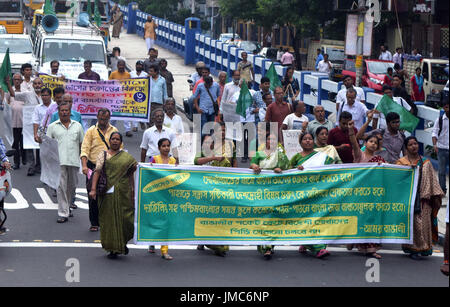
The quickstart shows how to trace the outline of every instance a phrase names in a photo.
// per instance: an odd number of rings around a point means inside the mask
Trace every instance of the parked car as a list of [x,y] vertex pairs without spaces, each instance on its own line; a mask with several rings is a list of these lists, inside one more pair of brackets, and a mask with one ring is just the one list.
[[[389,67],[394,67],[394,63],[390,61],[386,61],[374,59],[367,59],[363,61],[363,67],[362,86],[372,88],[377,92],[381,94],[384,83],[384,78],[386,74]],[[356,73],[355,60],[351,59],[346,59],[344,65],[342,73],[344,76],[349,75],[353,78],[354,82],[356,78]]]
[[344,47],[338,46],[326,45],[322,45],[321,47],[322,49],[324,54],[328,54],[329,56],[329,61],[331,62],[332,66],[332,70],[330,76],[330,78],[334,81],[338,81],[342,79],[343,75],[342,73],[344,65],[345,56],[344,51]]
[[36,60],[33,54],[33,48],[31,40],[28,35],[18,34],[0,34],[0,63],[2,63],[7,49],[9,48],[10,57],[11,65],[11,69],[13,73],[20,72],[22,64],[27,63],[31,64],[36,71]]
[[238,48],[244,49],[247,53],[252,54],[253,54],[253,52],[259,53],[261,49],[261,44],[260,46],[259,42],[253,41],[239,41],[235,43]]
[[[232,39],[233,37],[233,33],[222,33],[221,35],[220,33],[219,40],[221,41],[226,42]],[[238,34],[234,34],[234,39],[237,40],[241,40],[240,36]]]
[[259,53],[257,54],[273,61],[276,61],[277,59],[277,55],[278,49],[276,48],[267,47],[263,47]]

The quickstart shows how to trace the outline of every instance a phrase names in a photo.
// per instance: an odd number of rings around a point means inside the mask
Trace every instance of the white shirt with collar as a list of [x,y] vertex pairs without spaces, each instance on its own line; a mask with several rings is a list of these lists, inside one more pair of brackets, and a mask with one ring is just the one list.
[[324,73],[329,73],[331,72],[331,68],[330,68],[329,64],[332,65],[332,63],[330,61],[326,62],[323,60],[318,63],[318,71]]
[[42,126],[43,119],[45,118],[48,108],[52,105],[56,104],[56,103],[52,101],[48,106],[45,106],[43,103],[36,106],[33,113],[32,120],[33,124],[37,124],[40,126]]
[[379,60],[392,61],[393,59],[393,57],[390,51],[386,50],[386,51],[381,53],[379,57]]
[[[350,106],[347,102],[342,108],[342,105],[339,109],[337,120],[340,116],[341,112],[345,112],[344,111],[348,112],[353,115],[352,116],[352,120],[354,121],[354,127],[359,130],[363,125],[364,123],[364,119],[366,118],[368,110],[366,106],[362,103],[357,101],[356,100],[352,106]],[[338,126],[338,120],[335,125]]]
[[21,88],[21,92],[32,91],[34,91],[33,84],[34,79],[35,78],[31,77],[29,82],[27,82],[24,78],[20,86]]
[[147,150],[146,157],[152,157],[160,154],[158,147],[158,141],[163,138],[168,138],[171,142],[171,148],[176,147],[175,141],[176,137],[175,131],[169,128],[163,126],[161,132],[159,132],[155,125],[145,130],[141,144],[139,148]]
[[[221,103],[223,102],[228,103],[232,102],[233,98],[233,96],[236,92],[240,92],[240,87],[239,85],[235,85],[234,82],[230,82],[226,84],[225,84],[223,93],[221,99]],[[220,108],[220,111],[222,111],[222,108]]]
[[184,128],[182,119],[179,115],[175,114],[173,115],[172,120],[166,113],[165,116],[163,125],[164,127],[172,129],[177,135],[185,133],[184,132]]
[[432,133],[432,137],[436,137],[437,139],[437,147],[443,149],[449,149],[449,119],[445,113],[443,114],[442,123],[442,127],[440,135],[439,132],[439,127],[440,129],[439,122],[439,116],[438,118],[435,122]]
[[130,74],[131,78],[144,78],[148,77],[148,74],[144,71],[140,71],[142,72],[138,75],[137,71],[135,70],[131,71]]
[[[338,93],[336,97],[336,103],[339,103],[341,107],[342,105],[342,103],[347,103],[347,98],[346,96],[347,92],[347,88],[342,88]],[[353,86],[353,88],[357,93],[355,101],[357,102],[361,102],[365,101],[365,95],[364,90],[360,87]]]

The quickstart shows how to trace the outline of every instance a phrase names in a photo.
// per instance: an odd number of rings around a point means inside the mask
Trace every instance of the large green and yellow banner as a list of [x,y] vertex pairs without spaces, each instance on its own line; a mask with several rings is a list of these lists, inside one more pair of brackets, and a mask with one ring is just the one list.
[[135,233],[134,240],[136,244],[268,244],[287,245],[292,244],[347,243],[412,243],[412,222],[417,182],[417,172],[411,168],[393,165],[359,164],[349,164],[315,167],[303,171],[292,170],[277,174],[269,170],[257,175],[248,169],[195,166],[177,166],[140,164],[136,173],[135,192]]

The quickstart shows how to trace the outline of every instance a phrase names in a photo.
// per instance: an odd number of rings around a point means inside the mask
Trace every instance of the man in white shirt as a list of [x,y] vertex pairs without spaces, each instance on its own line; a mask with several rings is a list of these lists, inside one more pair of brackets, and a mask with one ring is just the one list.
[[176,134],[177,135],[183,134],[184,132],[184,128],[182,119],[179,115],[175,114],[176,109],[175,102],[174,98],[170,97],[165,101],[164,108],[165,114],[163,126],[172,129]]
[[[232,73],[232,81],[228,83],[224,86],[224,90],[221,99],[220,108],[219,106],[220,112],[221,120],[225,122],[232,122],[237,121],[238,118],[235,112],[228,112],[236,109],[235,100],[232,99],[235,94],[240,92],[240,74],[239,70],[234,70]],[[233,118],[235,120],[229,120]]]
[[141,162],[148,162],[151,157],[161,154],[158,148],[158,141],[163,138],[168,138],[171,142],[171,148],[175,148],[177,146],[174,143],[176,136],[175,131],[169,128],[163,126],[165,114],[161,107],[153,112],[153,120],[155,125],[149,128],[144,132],[142,141],[140,146],[141,150]]
[[324,54],[324,59],[319,62],[318,65],[318,71],[324,73],[330,74],[332,68],[332,64],[329,60],[329,58],[328,54]]
[[379,60],[392,61],[393,59],[391,52],[389,51],[387,46],[385,45],[381,45],[380,50],[381,48],[381,54],[380,52]]
[[353,78],[348,75],[344,76],[343,82],[345,87],[345,88],[340,90],[337,95],[336,98],[336,110],[339,111],[340,106],[347,101],[346,95],[349,88],[353,88],[356,92],[357,93],[356,100],[357,101],[362,103],[365,104],[365,94],[362,88],[353,86]]
[[32,76],[33,71],[32,68],[31,64],[27,63],[26,63],[21,66],[21,73],[23,76],[23,81],[21,84],[21,92],[30,91],[34,90],[33,89],[33,82],[34,78]]
[[42,141],[40,134],[39,128],[43,127],[42,126],[43,119],[45,118],[47,111],[51,104],[56,104],[56,103],[52,101],[51,97],[52,91],[48,88],[43,88],[41,91],[41,98],[43,103],[35,107],[32,118],[34,134],[34,138],[37,143],[41,143]]
[[[21,92],[15,92],[11,86],[9,80],[9,75],[5,79],[8,86],[8,90],[11,98],[12,96],[16,101],[20,101],[24,102],[24,106],[28,106],[32,105],[36,106],[44,103],[43,102],[41,96],[41,91],[43,84],[42,80],[39,78],[35,78],[33,81],[33,91],[23,91],[21,86]],[[39,150],[35,150],[36,159],[31,149],[30,151],[31,155],[31,165],[28,171],[27,175],[32,177],[35,173],[35,171],[39,173],[40,171],[40,163]],[[24,127],[28,123],[24,123]]]
[[438,156],[439,169],[438,173],[440,186],[446,195],[447,190],[446,185],[446,170],[449,165],[449,102],[448,97],[444,102],[443,108],[445,113],[439,116],[434,125],[432,134],[432,138],[434,149]]
[[148,77],[148,75],[144,70],[144,62],[141,60],[140,60],[136,62],[135,70],[131,71],[130,74],[131,78],[144,78]]
[[302,130],[305,122],[307,123],[308,121],[308,117],[303,114],[306,112],[306,107],[303,101],[299,101],[296,107],[295,112],[290,114],[284,119],[282,127],[282,130]]
[[359,130],[363,125],[366,117],[369,111],[366,106],[362,103],[357,101],[356,97],[357,93],[354,88],[347,89],[346,98],[347,101],[340,108],[337,114],[337,118],[339,118],[341,113],[345,111],[350,113],[354,122],[354,127]]

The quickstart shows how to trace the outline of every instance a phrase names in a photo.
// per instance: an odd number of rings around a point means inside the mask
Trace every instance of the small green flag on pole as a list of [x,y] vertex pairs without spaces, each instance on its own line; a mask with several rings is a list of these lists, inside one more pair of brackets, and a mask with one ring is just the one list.
[[376,109],[382,113],[383,113],[386,117],[388,113],[393,112],[397,113],[400,117],[400,129],[405,130],[411,133],[415,130],[419,122],[419,119],[393,100],[388,96],[384,95],[378,104]]
[[94,7],[94,20],[96,24],[96,25],[100,27],[101,25],[101,18],[98,7],[98,0],[95,0]]
[[253,101],[253,99],[246,82],[242,82],[242,83],[238,100],[237,99],[236,113],[241,115],[241,116],[245,118],[247,109],[252,105]]
[[5,77],[8,76],[12,77],[11,76],[11,65],[9,53],[9,47],[6,51],[3,61],[3,62],[0,68],[0,87],[4,90],[2,91],[8,92],[8,86],[5,81]]
[[53,8],[52,4],[50,0],[45,0],[44,8],[43,9],[44,15],[56,15],[56,14]]
[[273,62],[272,63],[265,75],[265,77],[269,78],[271,86],[270,85],[270,90],[275,91],[273,90],[277,87],[282,87],[281,82],[275,68],[275,66]]
[[87,0],[87,12],[89,16],[89,19],[91,19],[92,15],[91,1],[89,0]]

